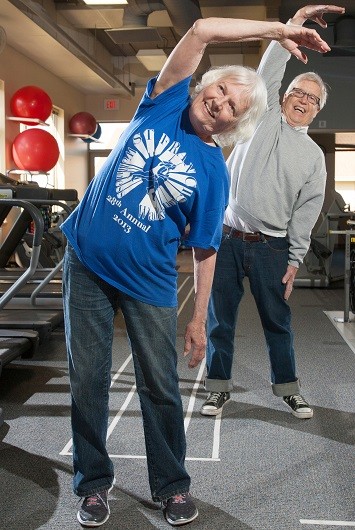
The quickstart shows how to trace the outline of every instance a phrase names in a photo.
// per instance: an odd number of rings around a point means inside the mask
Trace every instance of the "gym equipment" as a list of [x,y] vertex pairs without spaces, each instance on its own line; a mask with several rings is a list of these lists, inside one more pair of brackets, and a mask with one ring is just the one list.
[[355,220],[350,220],[347,220],[348,229],[343,230],[337,230],[331,231],[331,234],[337,235],[338,234],[345,235],[345,250],[344,273],[344,292],[345,296],[344,307],[344,318],[334,318],[338,322],[342,322],[346,323],[350,321],[349,315],[350,311],[355,315],[355,249],[354,245],[355,241]]
[[41,129],[28,129],[18,134],[13,141],[12,150],[12,154],[14,161],[18,168],[24,170],[46,172],[53,168],[57,162],[59,157],[59,148],[56,139],[49,133]]
[[42,240],[44,224],[43,219],[38,209],[35,205],[23,200],[9,199],[0,199],[0,206],[19,206],[30,214],[35,223],[35,228],[33,244],[30,263],[29,267],[23,271],[21,270],[19,276],[14,283],[10,283],[5,291],[0,298],[0,330],[5,329],[12,329],[33,330],[38,332],[39,339],[39,343],[43,342],[48,336],[54,328],[61,324],[63,320],[63,309],[57,310],[25,309],[3,309],[21,290],[31,279],[35,273],[37,268]]
[[52,102],[48,94],[40,88],[36,86],[29,85],[21,88],[14,93],[10,101],[10,108],[13,116],[18,117],[27,118],[22,122],[28,125],[38,125],[38,121],[32,122],[27,120],[30,118],[35,118],[44,122],[50,115],[52,111]]
[[[15,296],[8,307],[21,304],[27,307],[30,299],[32,308],[39,303],[47,307],[58,308],[58,300],[61,308],[61,267],[66,241],[57,224],[54,228],[54,233],[50,227],[48,232],[43,232],[40,252],[37,265],[37,269],[31,280],[27,282]],[[23,269],[28,267],[31,259],[34,235],[28,231],[31,224],[31,217],[26,211],[22,211],[17,217],[0,247],[0,292],[4,292],[16,279]],[[39,208],[39,212],[46,206],[60,206],[62,211],[53,213],[59,224],[71,213],[72,209],[77,203],[78,199],[76,190],[72,189],[65,190],[42,188],[27,184],[18,183],[15,186],[0,184],[0,196],[6,196],[12,198],[24,199]],[[11,206],[5,206],[5,202],[0,200],[0,224],[9,213]],[[8,267],[14,258],[18,267]],[[6,182],[7,177],[3,176],[2,181]],[[51,246],[52,253],[47,249]],[[50,241],[54,238],[55,244]]]
[[87,135],[92,136],[96,132],[97,128],[97,123],[95,117],[91,114],[87,112],[79,112],[72,117],[69,122],[69,129],[71,133],[84,136]]
[[[0,197],[14,199],[23,199],[36,206],[42,217],[43,208],[56,206],[60,206],[61,210],[52,214],[55,221],[47,230],[43,232],[42,237],[36,272],[33,276],[10,301],[7,307],[20,306],[28,307],[31,298],[31,308],[39,304],[56,309],[61,308],[61,264],[66,244],[66,239],[58,227],[78,202],[77,190],[72,189],[65,190],[57,189],[41,188],[35,183],[22,183],[0,174]],[[32,232],[32,218],[28,211],[23,210],[17,215],[0,246],[0,294],[10,287],[22,272],[29,267],[32,256],[32,251],[34,236]],[[11,210],[12,206],[0,200],[0,226]]]
[[305,257],[303,266],[301,266],[294,282],[294,286],[299,287],[328,287],[330,283],[344,278],[344,250],[335,244],[338,242],[338,235],[344,234],[340,230],[345,222],[355,216],[355,212],[349,210],[349,206],[345,202],[340,194],[335,192],[333,201],[327,212],[322,212],[320,218],[320,222],[313,231],[311,237],[311,241],[309,250]]
[[[39,335],[36,330],[16,329],[12,329],[0,328],[0,376],[3,366],[20,356],[32,357],[35,352],[40,341]],[[10,207],[19,206],[29,213],[34,221],[35,227],[33,251],[29,268],[21,275],[7,292],[0,297],[0,315],[2,309],[14,294],[18,290],[33,276],[37,266],[40,247],[44,226],[43,219],[36,207],[25,201],[10,199],[1,199],[3,205]],[[0,426],[3,422],[2,411],[0,408]]]
[[[33,249],[30,266],[22,273],[12,285],[0,298],[0,316],[2,313],[2,309],[8,302],[34,274],[36,270],[39,256],[44,224],[40,213],[36,207],[25,201],[10,199],[1,199],[2,204],[10,207],[17,206],[23,208],[33,219],[35,226]],[[0,330],[0,375],[3,366],[15,358],[29,351],[32,356],[39,342],[39,336],[37,332],[30,332],[18,329],[15,331],[3,327]]]

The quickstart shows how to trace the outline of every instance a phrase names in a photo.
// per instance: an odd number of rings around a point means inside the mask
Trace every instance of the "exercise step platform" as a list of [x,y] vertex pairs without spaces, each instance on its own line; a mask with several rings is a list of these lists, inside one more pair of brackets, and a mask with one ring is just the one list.
[[39,342],[41,343],[48,338],[52,331],[63,323],[64,319],[63,310],[57,310],[53,311],[44,309],[34,309],[4,309],[0,311],[0,330],[7,329],[30,329],[38,332],[39,338]]
[[20,329],[16,330],[10,329],[0,329],[0,375],[4,366],[19,357],[26,358],[31,358],[36,353],[39,343],[39,335],[37,331]]
[[[43,289],[37,294],[37,298],[62,298],[62,281],[55,281],[49,283],[43,287]],[[30,279],[26,284],[22,286],[18,292],[14,294],[14,298],[29,298],[38,284],[38,282],[34,282]],[[12,283],[4,281],[0,279],[0,296],[12,287]]]

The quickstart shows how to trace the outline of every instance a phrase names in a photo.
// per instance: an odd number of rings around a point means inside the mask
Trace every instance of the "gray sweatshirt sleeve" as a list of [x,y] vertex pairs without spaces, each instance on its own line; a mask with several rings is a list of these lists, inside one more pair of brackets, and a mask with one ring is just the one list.
[[287,228],[287,232],[289,243],[289,264],[298,267],[303,260],[309,248],[311,232],[317,220],[324,202],[324,198],[326,179],[326,172],[324,156],[319,147],[319,156],[316,160],[314,166],[313,171],[309,179],[302,187],[295,203],[291,218]]
[[291,56],[291,54],[286,50],[276,41],[271,41],[263,55],[257,71],[263,79],[266,85],[268,97],[267,96],[268,109],[280,108],[279,94],[287,63]]

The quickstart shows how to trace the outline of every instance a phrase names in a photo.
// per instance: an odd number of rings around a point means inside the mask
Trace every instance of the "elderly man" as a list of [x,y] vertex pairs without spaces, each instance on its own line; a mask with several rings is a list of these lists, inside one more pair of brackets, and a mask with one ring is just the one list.
[[[313,72],[301,74],[290,83],[280,106],[279,91],[290,53],[273,40],[265,52],[258,71],[264,79],[268,92],[268,109],[251,140],[243,144],[237,144],[227,162],[231,178],[229,204],[224,217],[223,239],[218,254],[208,315],[207,373],[205,387],[209,394],[201,409],[201,415],[217,415],[229,399],[233,387],[232,370],[235,331],[239,304],[244,293],[243,278],[248,276],[263,328],[271,364],[271,382],[274,395],[281,397],[294,416],[303,419],[313,417],[313,410],[300,393],[300,383],[296,371],[290,308],[287,301],[291,293],[295,276],[309,247],[311,231],[323,205],[326,176],[324,156],[321,150],[307,134],[308,127],[327,101],[327,90],[321,78]],[[332,5],[311,5],[299,9],[289,24],[300,26],[309,18],[323,27],[327,27],[322,13],[343,13],[345,9]]]

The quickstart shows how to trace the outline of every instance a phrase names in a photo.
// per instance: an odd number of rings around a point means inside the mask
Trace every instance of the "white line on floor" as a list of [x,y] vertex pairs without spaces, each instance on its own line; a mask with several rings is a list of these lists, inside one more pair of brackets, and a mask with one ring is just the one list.
[[[212,457],[185,457],[189,461],[208,461],[213,462],[215,461],[220,462],[219,454],[221,421],[221,413],[216,416],[213,435]],[[184,422],[185,432],[186,432],[190,423],[196,400],[196,395],[202,380],[205,369],[205,359],[201,364],[190,397]],[[122,406],[108,427],[107,440],[112,433],[126,410],[136,391],[136,385],[133,384]],[[126,367],[132,359],[131,353],[122,364],[113,377],[111,383],[111,387],[119,379]],[[138,455],[110,454],[110,458],[133,459],[145,459],[146,455]],[[59,455],[67,456],[71,456],[72,440],[71,438]],[[190,297],[194,291],[194,287],[192,287],[186,297],[181,304],[178,311],[178,316],[184,308]],[[180,287],[180,290],[190,278],[188,276]]]
[[334,311],[323,311],[326,315],[353,352],[355,353],[355,337],[354,322],[354,318],[352,314],[349,318],[350,318],[349,322],[344,322],[340,320],[342,313]]
[[[139,455],[119,454],[111,454],[109,455],[111,459],[146,459],[146,455]],[[186,456],[185,461],[201,461],[214,462],[218,462],[221,460],[220,459],[205,457],[206,458],[194,457],[187,457]]]
[[187,296],[184,301],[180,304],[177,315],[179,316],[181,312],[185,306],[188,301],[188,300],[193,292],[194,292],[194,287],[192,287],[189,292]]
[[136,384],[132,385],[131,389],[124,402],[117,414],[108,427],[107,436],[106,441],[109,437],[112,433],[118,422],[121,418],[124,412],[127,408],[134,395],[136,391]]
[[188,276],[187,276],[178,289],[177,293],[178,292],[179,293],[183,287],[189,280],[192,277]]
[[[117,380],[121,375],[124,370],[128,364],[132,359],[132,355],[130,354],[122,364],[115,374],[114,375],[111,382],[111,387]],[[59,454],[62,455],[67,456],[72,454],[70,450],[72,446],[72,437]],[[120,413],[123,407],[126,409],[129,402],[132,398],[134,394],[134,391],[132,395],[132,387],[129,395],[126,399],[123,405],[118,413],[115,418],[116,419],[118,415],[121,417],[122,415]],[[108,433],[108,437],[110,433],[111,435],[111,430],[109,433],[109,431],[111,427],[109,427]],[[128,403],[127,404],[127,399],[129,399]],[[119,418],[116,422],[117,425],[117,422],[120,418]]]
[[300,519],[300,523],[302,524],[315,525],[332,526],[355,527],[355,522],[338,521],[326,520],[316,520]]
[[191,419],[194,408],[194,407],[196,400],[196,394],[201,383],[203,377],[205,366],[205,361],[201,362],[200,368],[193,387],[189,401],[185,418],[184,422],[185,432],[186,434]]
[[120,377],[123,371],[132,359],[132,355],[130,354],[126,359],[118,370],[112,378],[110,387],[112,387],[112,386],[116,380]]

